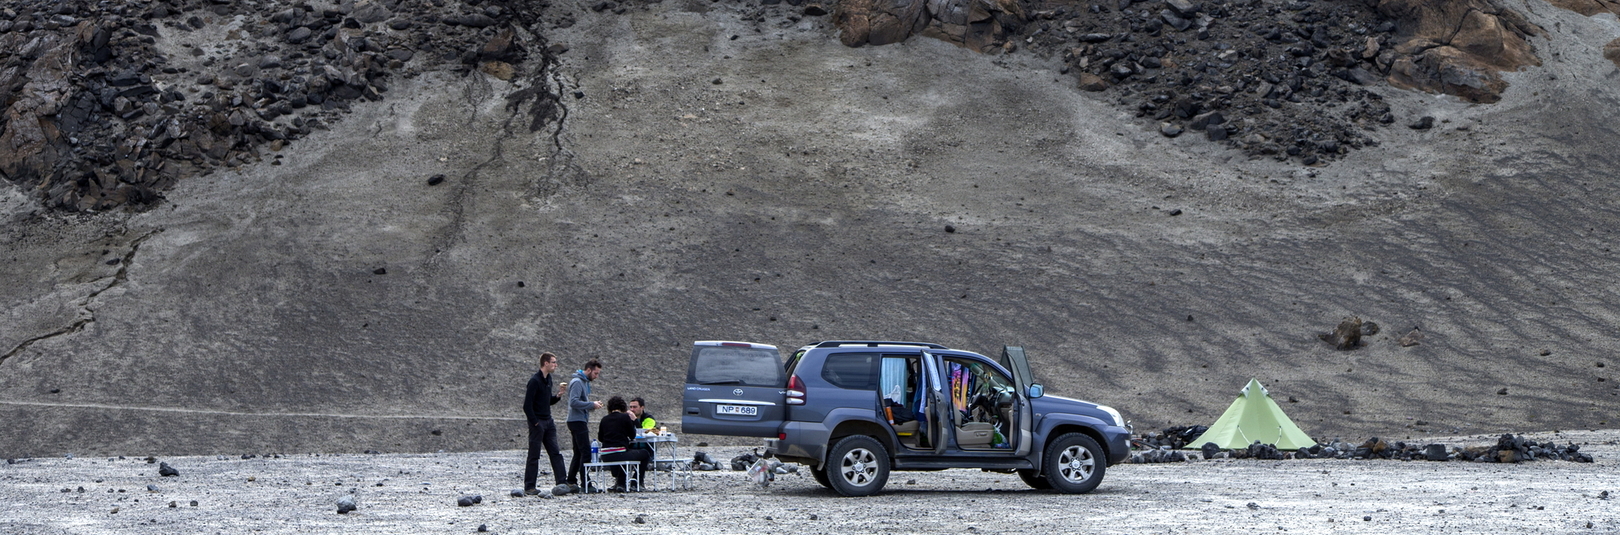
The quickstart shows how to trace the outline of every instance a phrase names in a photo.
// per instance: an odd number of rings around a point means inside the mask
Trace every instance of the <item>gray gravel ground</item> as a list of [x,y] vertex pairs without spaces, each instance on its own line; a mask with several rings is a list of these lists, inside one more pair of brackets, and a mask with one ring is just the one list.
[[[694,472],[691,490],[582,496],[511,498],[507,492],[520,485],[521,452],[301,455],[272,458],[173,457],[161,459],[182,471],[178,477],[162,478],[144,459],[68,458],[35,459],[0,466],[0,532],[23,534],[94,533],[474,533],[481,523],[495,533],[775,533],[791,531],[830,533],[1045,533],[1049,532],[1132,533],[1332,532],[1337,533],[1614,533],[1620,530],[1620,445],[1620,430],[1533,434],[1529,438],[1580,444],[1598,460],[1591,464],[1543,461],[1513,465],[1469,463],[1320,460],[1288,461],[1222,460],[1153,465],[1116,465],[1096,492],[1078,497],[1033,491],[1011,475],[964,470],[892,474],[886,492],[870,498],[840,498],[817,485],[809,475],[785,475],[765,489],[749,484],[743,472]],[[1459,446],[1491,443],[1494,436],[1438,438],[1434,441]],[[337,515],[335,501],[352,492],[358,496],[359,511]],[[743,447],[709,448],[723,460],[744,452]],[[458,508],[457,497],[482,494],[483,504]]]

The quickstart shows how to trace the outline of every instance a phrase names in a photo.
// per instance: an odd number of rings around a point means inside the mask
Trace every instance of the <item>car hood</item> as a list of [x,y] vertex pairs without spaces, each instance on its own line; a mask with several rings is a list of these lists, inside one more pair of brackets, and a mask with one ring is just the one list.
[[1033,405],[1037,413],[1064,413],[1084,415],[1095,418],[1104,422],[1112,422],[1111,416],[1098,408],[1098,404],[1082,400],[1053,395],[1046,395],[1033,400]]

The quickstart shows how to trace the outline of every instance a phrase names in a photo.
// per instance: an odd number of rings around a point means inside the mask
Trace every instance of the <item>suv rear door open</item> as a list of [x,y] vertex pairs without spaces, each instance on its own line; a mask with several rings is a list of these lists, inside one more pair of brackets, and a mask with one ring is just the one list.
[[741,342],[700,341],[694,343],[683,396],[682,432],[690,433],[735,436],[776,437],[784,417],[786,375],[778,349],[774,346]]

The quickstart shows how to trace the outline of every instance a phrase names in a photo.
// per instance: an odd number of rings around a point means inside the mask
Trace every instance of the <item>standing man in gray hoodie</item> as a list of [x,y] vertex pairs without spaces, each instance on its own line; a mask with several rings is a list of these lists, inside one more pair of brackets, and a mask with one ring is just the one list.
[[602,407],[602,402],[588,400],[592,382],[600,376],[602,365],[597,359],[590,359],[581,370],[576,370],[568,386],[567,397],[569,410],[566,424],[570,433],[574,452],[567,476],[567,483],[578,490],[582,480],[581,475],[590,453],[590,436],[588,424],[590,412]]

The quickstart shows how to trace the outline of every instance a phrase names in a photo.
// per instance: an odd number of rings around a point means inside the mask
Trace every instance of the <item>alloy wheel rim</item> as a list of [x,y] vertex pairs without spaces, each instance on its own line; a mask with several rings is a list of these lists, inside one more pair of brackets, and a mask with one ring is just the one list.
[[1090,450],[1080,446],[1070,446],[1061,453],[1058,460],[1060,475],[1066,480],[1072,483],[1081,483],[1091,478],[1095,470],[1095,460],[1092,456]]
[[863,448],[856,448],[846,453],[843,457],[840,464],[840,474],[845,481],[854,486],[865,486],[874,482],[877,469],[876,457],[871,451]]

